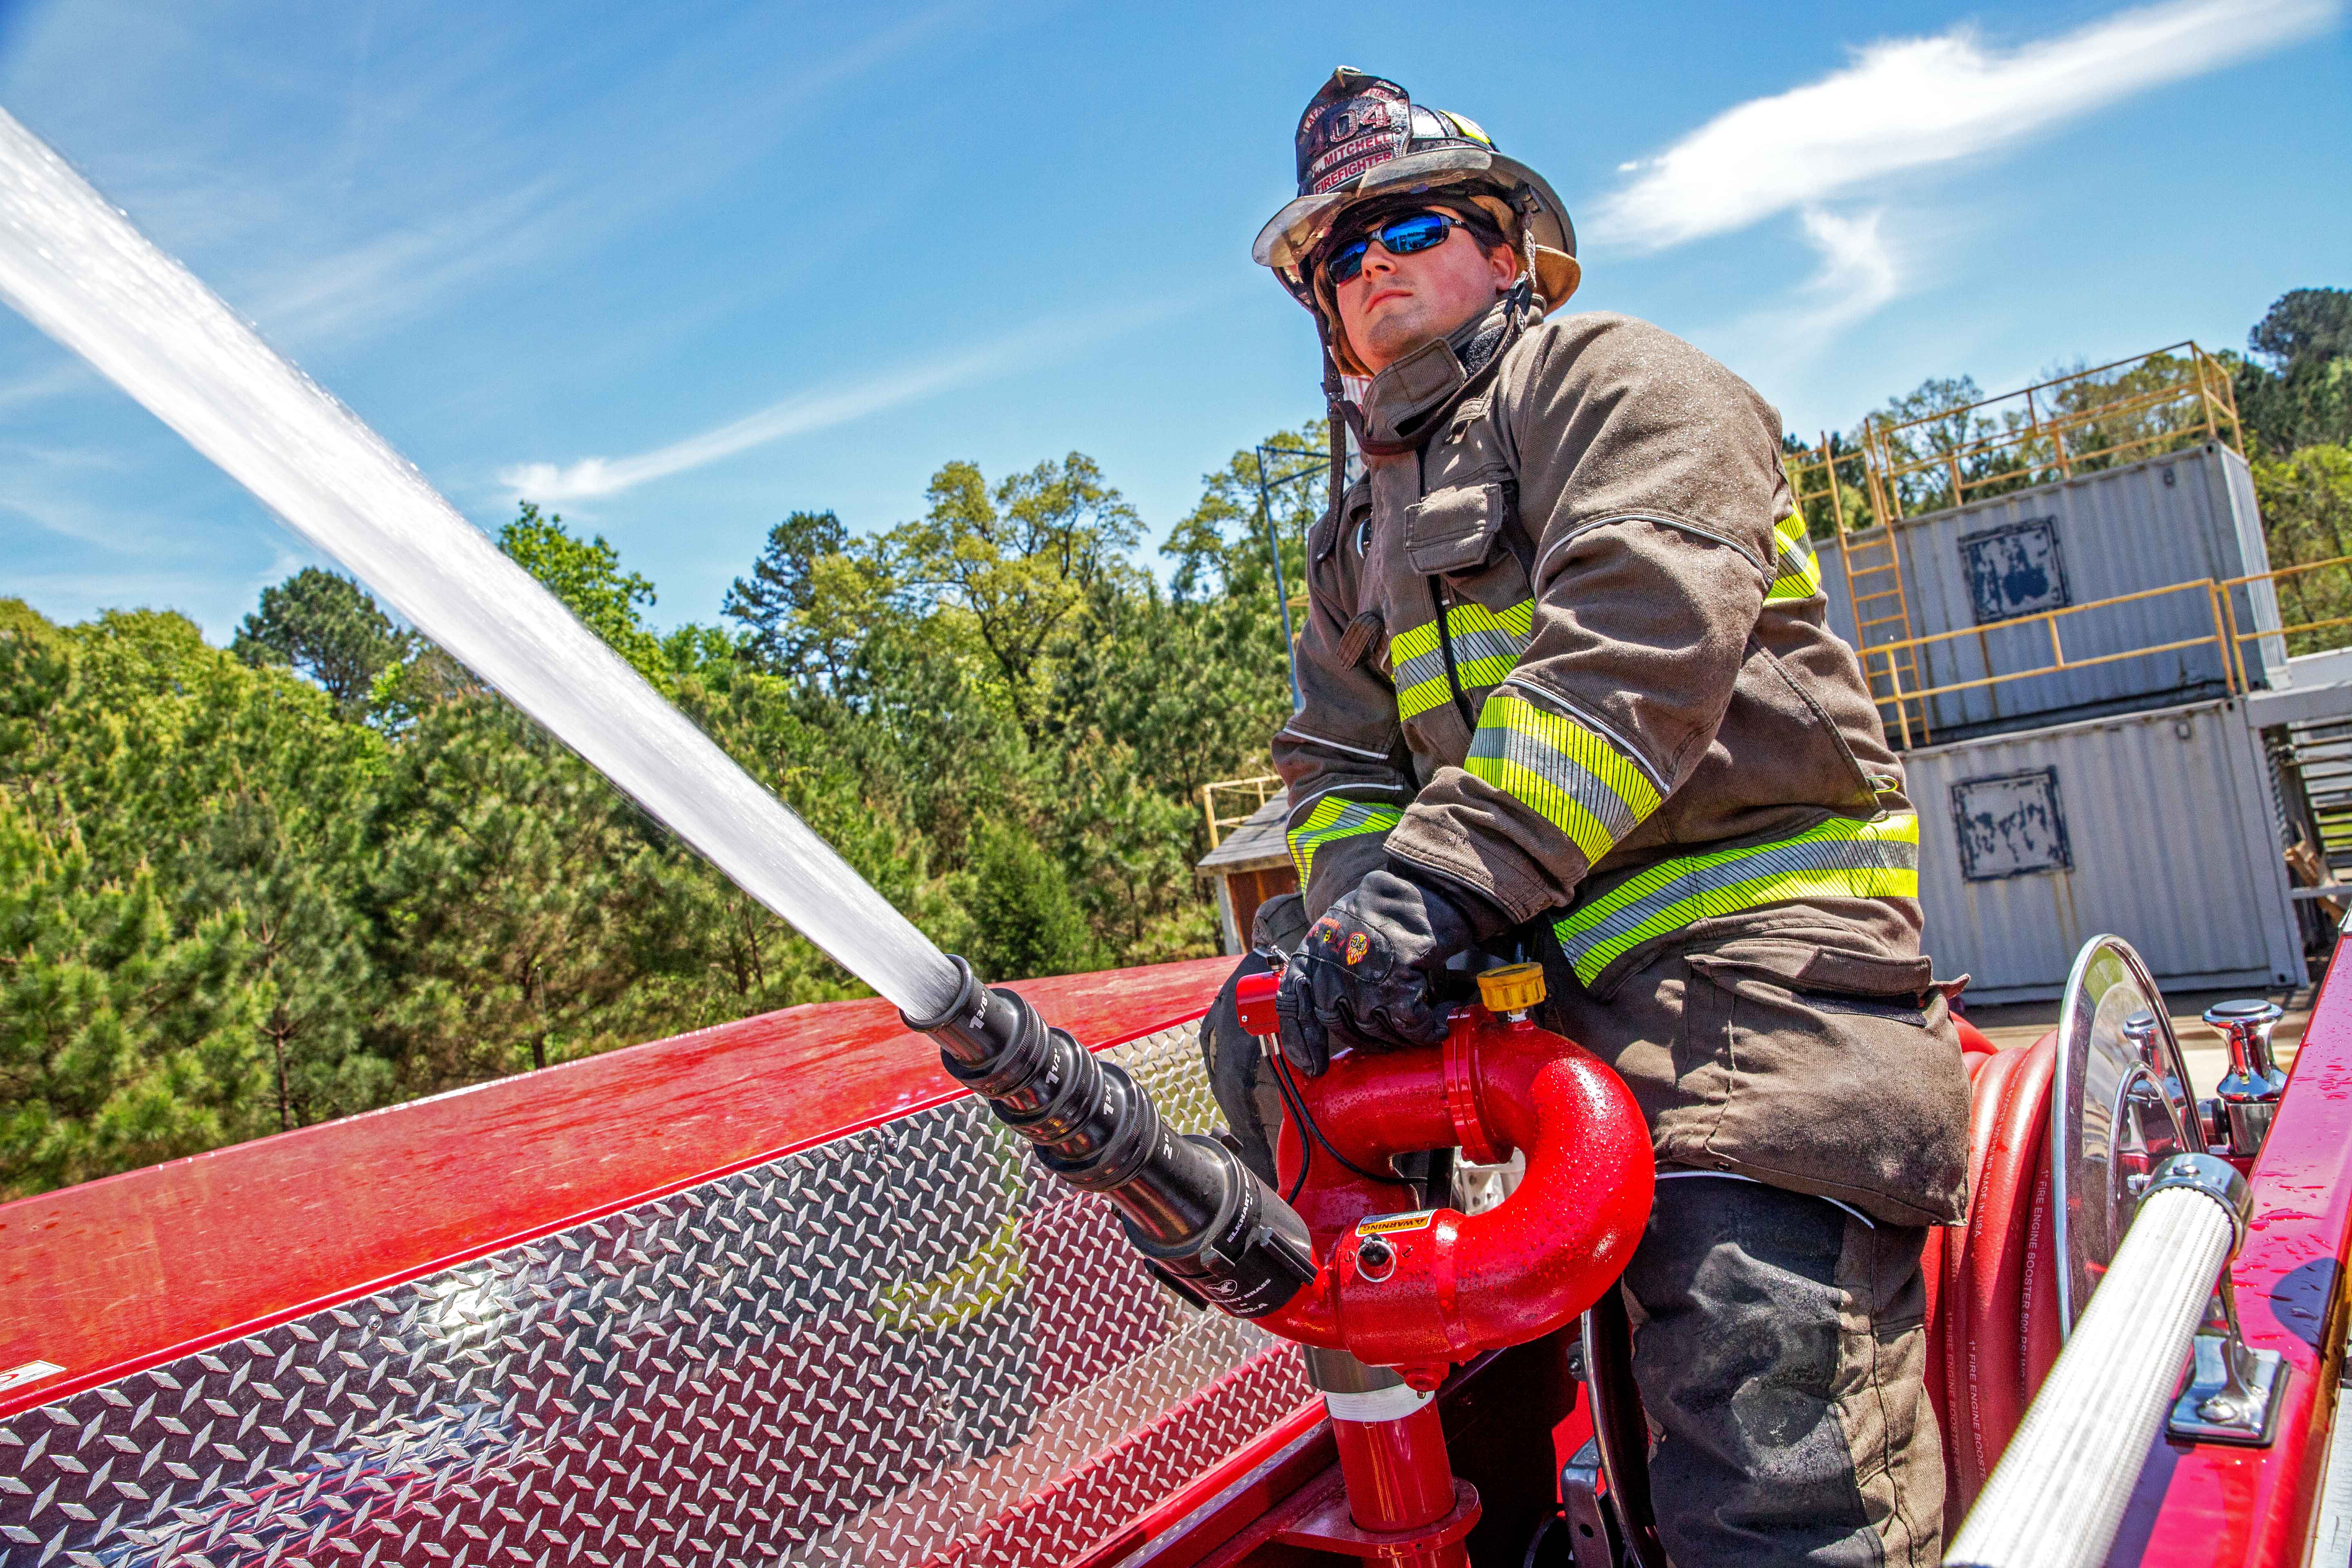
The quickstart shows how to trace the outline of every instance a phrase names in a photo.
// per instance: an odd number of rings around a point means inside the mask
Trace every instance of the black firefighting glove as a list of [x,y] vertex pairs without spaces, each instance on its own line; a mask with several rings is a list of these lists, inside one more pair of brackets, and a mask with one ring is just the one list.
[[1244,976],[1279,973],[1304,935],[1307,925],[1302,896],[1295,892],[1275,896],[1259,905],[1254,921],[1250,952],[1244,955],[1202,1021],[1200,1039],[1211,1089],[1244,1163],[1264,1182],[1276,1182],[1274,1139],[1285,1113],[1275,1075],[1265,1064],[1262,1043],[1244,1030],[1238,1013],[1237,988]]
[[1334,1044],[1378,1050],[1439,1043],[1445,1037],[1451,1008],[1439,981],[1450,959],[1509,923],[1502,912],[1469,893],[1391,858],[1386,868],[1370,872],[1313,925],[1284,971],[1277,999],[1283,1055],[1300,1072],[1313,1078],[1327,1069]]

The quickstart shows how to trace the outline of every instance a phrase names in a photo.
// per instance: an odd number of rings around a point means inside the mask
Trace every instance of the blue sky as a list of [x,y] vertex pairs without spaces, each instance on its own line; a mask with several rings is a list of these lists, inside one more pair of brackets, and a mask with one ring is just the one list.
[[[0,5],[0,100],[490,529],[527,494],[608,538],[661,588],[656,621],[706,620],[785,511],[830,506],[860,531],[917,516],[929,475],[960,457],[995,475],[1075,449],[1094,455],[1162,537],[1234,448],[1317,411],[1308,321],[1247,258],[1255,230],[1288,194],[1291,125],[1308,94],[1341,61],[1397,78],[1421,100],[1468,113],[1561,191],[1584,236],[1582,308],[1629,310],[1688,336],[1748,376],[1801,432],[1842,425],[1927,375],[1966,372],[1998,392],[2061,360],[2116,358],[2187,337],[2226,348],[2287,288],[2352,284],[2352,58],[2341,0],[1917,6],[1260,5],[205,5],[60,0]],[[150,416],[13,316],[0,316],[0,589],[66,621],[107,606],[173,606],[225,641],[262,587],[312,559],[269,516]]]

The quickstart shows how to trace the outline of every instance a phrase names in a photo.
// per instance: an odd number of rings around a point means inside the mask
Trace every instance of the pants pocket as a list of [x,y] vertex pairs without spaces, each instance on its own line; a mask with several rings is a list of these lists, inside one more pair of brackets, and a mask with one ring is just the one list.
[[1705,1149],[1706,1163],[1796,1190],[1839,1197],[1880,1218],[1906,1225],[1948,1223],[1964,1209],[1969,1089],[1954,1029],[1927,960],[1868,953],[1790,937],[1758,937],[1686,955],[1694,992],[1707,991],[1706,1005],[1695,996],[1685,1011],[1691,1020],[1719,1019],[1719,1047],[1728,1061],[1728,1086]]

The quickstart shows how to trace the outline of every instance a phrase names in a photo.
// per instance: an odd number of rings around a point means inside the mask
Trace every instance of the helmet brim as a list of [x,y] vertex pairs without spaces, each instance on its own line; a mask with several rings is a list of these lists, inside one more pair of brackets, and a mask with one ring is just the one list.
[[1506,194],[1524,184],[1535,193],[1538,207],[1531,218],[1535,245],[1573,260],[1578,251],[1574,229],[1564,203],[1541,175],[1516,159],[1484,149],[1444,148],[1384,162],[1332,191],[1299,197],[1286,205],[1262,229],[1253,246],[1253,259],[1266,267],[1296,272],[1328,234],[1345,210],[1364,201],[1424,188],[1466,184],[1493,186]]
[[1411,190],[1415,184],[1458,184],[1483,174],[1502,159],[1483,148],[1442,148],[1385,161],[1330,191],[1299,197],[1286,205],[1263,228],[1253,246],[1253,257],[1259,264],[1276,268],[1297,267],[1328,231],[1332,220],[1346,208],[1371,197]]

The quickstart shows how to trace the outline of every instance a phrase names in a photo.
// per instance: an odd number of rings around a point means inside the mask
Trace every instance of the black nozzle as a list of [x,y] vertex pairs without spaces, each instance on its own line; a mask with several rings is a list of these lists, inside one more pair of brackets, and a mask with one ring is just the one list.
[[945,1069],[984,1099],[999,1120],[1037,1146],[1040,1161],[1073,1187],[1102,1194],[1118,1206],[1131,1243],[1182,1289],[1236,1316],[1259,1317],[1284,1306],[1314,1274],[1311,1247],[1303,1221],[1220,1142],[1170,1132],[1150,1098],[1121,1068],[1097,1060],[1066,1031],[1048,1027],[1029,1002],[1010,990],[984,988],[959,957],[960,987],[955,1002],[936,1019],[901,1018],[940,1042]]

